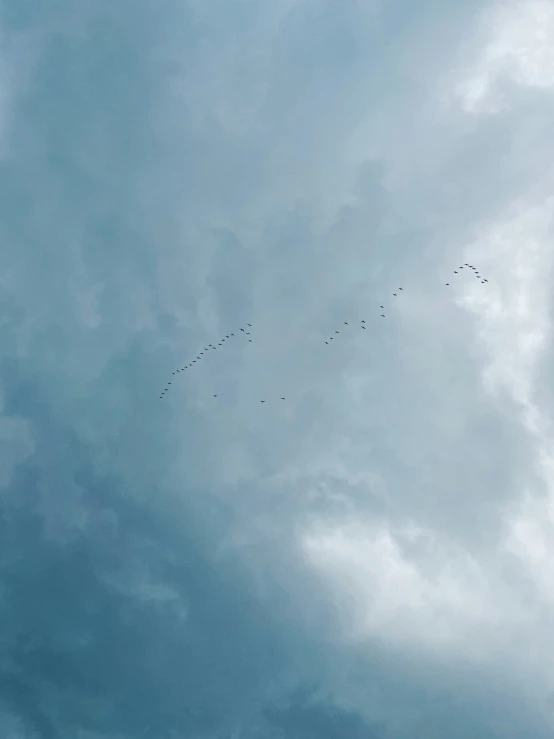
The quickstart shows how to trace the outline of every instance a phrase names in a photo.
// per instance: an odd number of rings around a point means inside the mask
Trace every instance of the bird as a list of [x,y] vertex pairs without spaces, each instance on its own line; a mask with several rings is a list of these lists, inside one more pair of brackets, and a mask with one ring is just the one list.
[[446,286],[449,286],[449,283],[445,283]]
[[337,330],[336,329],[335,334],[339,334],[339,331]]
[[346,322],[344,322],[344,325],[348,325],[348,323]]
[[222,346],[221,342],[220,344],[219,342],[218,346]]
[[246,332],[245,331],[246,335],[250,335],[250,332]]
[[172,372],[173,375],[175,375],[175,372]]
[[366,330],[366,327],[365,326],[361,326],[362,329]]
[[393,293],[393,296],[397,296],[397,294],[395,293]]
[[328,344],[330,342],[326,341],[325,340],[325,344]]
[[384,309],[384,306],[380,305],[380,308],[383,309]]
[[244,332],[245,331],[244,328],[240,328],[240,330]]
[[214,397],[218,397],[217,394],[214,394]]
[[249,342],[252,343],[252,340],[250,339],[249,338]]
[[250,323],[246,324],[250,327],[252,327],[252,324],[248,324]]
[[229,337],[227,334],[226,336],[227,340]]
[[265,403],[265,400],[262,400],[259,402],[264,403]]
[[456,270],[452,273],[457,274],[458,274],[458,273]]
[[234,336],[233,332],[231,335],[232,336]]
[[330,337],[330,340],[333,340],[334,337]]
[[361,320],[361,323],[365,323],[365,320]]
[[401,291],[403,291],[403,288],[401,287],[397,288]]
[[381,314],[381,317],[385,317],[385,315],[383,314]]
[[172,384],[173,383],[169,382],[168,385]]

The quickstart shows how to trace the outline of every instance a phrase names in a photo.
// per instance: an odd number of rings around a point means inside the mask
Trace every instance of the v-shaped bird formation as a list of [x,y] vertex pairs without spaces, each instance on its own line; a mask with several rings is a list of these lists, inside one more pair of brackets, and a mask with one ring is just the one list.
[[[221,338],[217,345],[208,343],[200,350],[193,360],[172,372],[172,378],[176,379],[178,374],[189,371],[209,355],[210,351],[214,351],[221,347],[227,342],[238,339],[242,337],[246,338],[252,335],[248,329],[252,328],[252,324],[248,323],[244,326],[229,334]],[[474,265],[465,263],[453,271],[453,275],[458,275],[465,269],[471,274],[482,284],[489,282]],[[339,329],[335,329],[333,334],[323,341],[327,345],[331,345],[331,343],[340,333]],[[173,380],[169,380],[160,395],[160,399],[164,398],[173,383]],[[381,319],[386,319],[387,315],[385,305],[379,305],[380,315]],[[393,292],[391,297],[398,298],[400,294],[404,291],[404,287],[398,287],[396,292]],[[359,319],[359,326],[361,330],[367,330],[366,319]],[[354,323],[344,320],[343,324],[350,327]],[[285,401],[286,397],[280,396],[280,401]],[[445,286],[450,287],[451,283],[446,281]],[[266,399],[260,399],[260,403],[266,403]],[[248,338],[248,342],[252,343],[252,339]],[[219,397],[218,394],[214,394],[214,398]]]

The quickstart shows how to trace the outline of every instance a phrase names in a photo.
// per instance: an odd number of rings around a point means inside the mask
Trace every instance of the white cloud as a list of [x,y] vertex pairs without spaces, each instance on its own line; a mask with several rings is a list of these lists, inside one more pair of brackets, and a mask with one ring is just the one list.
[[483,14],[482,24],[488,37],[483,49],[469,76],[458,84],[456,94],[464,110],[469,113],[497,113],[511,106],[501,87],[502,80],[509,79],[517,85],[533,88],[544,89],[554,87],[554,7],[549,0],[510,0],[497,3]]

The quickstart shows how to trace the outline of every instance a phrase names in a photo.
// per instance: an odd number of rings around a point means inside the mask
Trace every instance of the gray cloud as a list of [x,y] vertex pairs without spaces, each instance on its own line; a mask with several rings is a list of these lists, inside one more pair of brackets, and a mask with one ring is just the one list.
[[[480,31],[485,4],[403,3],[163,3],[68,3],[61,0],[28,9],[2,4],[5,119],[2,194],[2,476],[1,665],[3,734],[26,737],[313,737],[391,738],[548,736],[551,731],[549,660],[543,653],[551,623],[551,603],[537,573],[547,565],[550,540],[528,511],[515,515],[525,489],[549,488],[536,454],[549,437],[530,433],[512,396],[528,387],[536,351],[523,341],[530,325],[547,334],[548,310],[540,300],[549,268],[543,251],[512,247],[512,242],[548,244],[549,227],[537,216],[513,220],[513,202],[525,195],[538,209],[548,191],[551,99],[545,90],[506,73],[493,79],[510,105],[495,114],[469,110],[457,83],[478,76],[493,24]],[[157,396],[173,369],[243,322],[253,322],[253,345],[227,345],[175,382],[162,403]],[[491,277],[486,299],[465,281],[448,294],[442,286],[454,265],[474,258]],[[548,367],[537,360],[540,382],[527,394],[529,408],[538,396],[548,418]],[[352,324],[330,353],[322,340],[346,319]],[[353,327],[364,315],[371,329],[368,341]],[[406,294],[390,309],[390,293],[400,284]],[[373,309],[387,299],[387,324]],[[258,403],[285,394],[288,403]],[[529,530],[542,545],[533,555]]]

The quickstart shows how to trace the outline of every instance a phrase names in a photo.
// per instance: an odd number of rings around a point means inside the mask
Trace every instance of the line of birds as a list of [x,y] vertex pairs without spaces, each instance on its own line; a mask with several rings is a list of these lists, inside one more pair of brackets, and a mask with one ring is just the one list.
[[[228,340],[235,337],[235,333],[227,335],[221,339],[217,346],[210,344],[204,347],[203,351],[200,351],[196,358],[186,365],[172,372],[172,376],[176,376],[179,373],[190,369],[198,362],[205,358],[210,349],[217,350],[218,346],[221,347]],[[168,380],[167,385],[160,395],[161,400],[167,392],[172,382]],[[250,336],[251,332],[247,331],[243,326],[239,330],[246,336]],[[247,323],[247,327],[252,327],[252,324]],[[252,344],[252,339],[247,340]]]
[[[198,362],[205,357],[210,350],[215,350],[227,341],[236,336],[234,332],[222,338],[217,345],[208,344],[199,353],[194,360],[188,364],[173,372],[172,377],[189,369]],[[483,284],[489,282],[479,271],[475,266],[468,263],[464,263],[455,270],[453,270],[453,274],[457,274],[465,268],[472,270],[476,278]],[[339,330],[335,330],[333,335],[328,338],[324,343],[328,345],[333,341],[336,335],[340,333]],[[160,395],[161,400],[169,390],[172,382],[168,380],[167,385]],[[360,326],[362,330],[367,330],[366,322],[363,318],[360,322]],[[247,331],[243,326],[239,330],[246,336],[250,336],[251,332]],[[405,289],[399,286],[398,292],[391,293],[393,297],[398,297],[399,292]],[[381,318],[386,318],[386,313],[381,313]],[[380,309],[384,311],[386,306],[380,305]],[[450,286],[450,282],[446,282],[444,286]],[[349,326],[348,322],[344,321],[344,326]],[[280,400],[285,401],[287,397],[281,397]],[[247,326],[251,328],[252,324],[248,323]],[[247,340],[252,344],[252,339]],[[214,398],[219,397],[215,393]],[[259,401],[265,403],[265,399]]]

